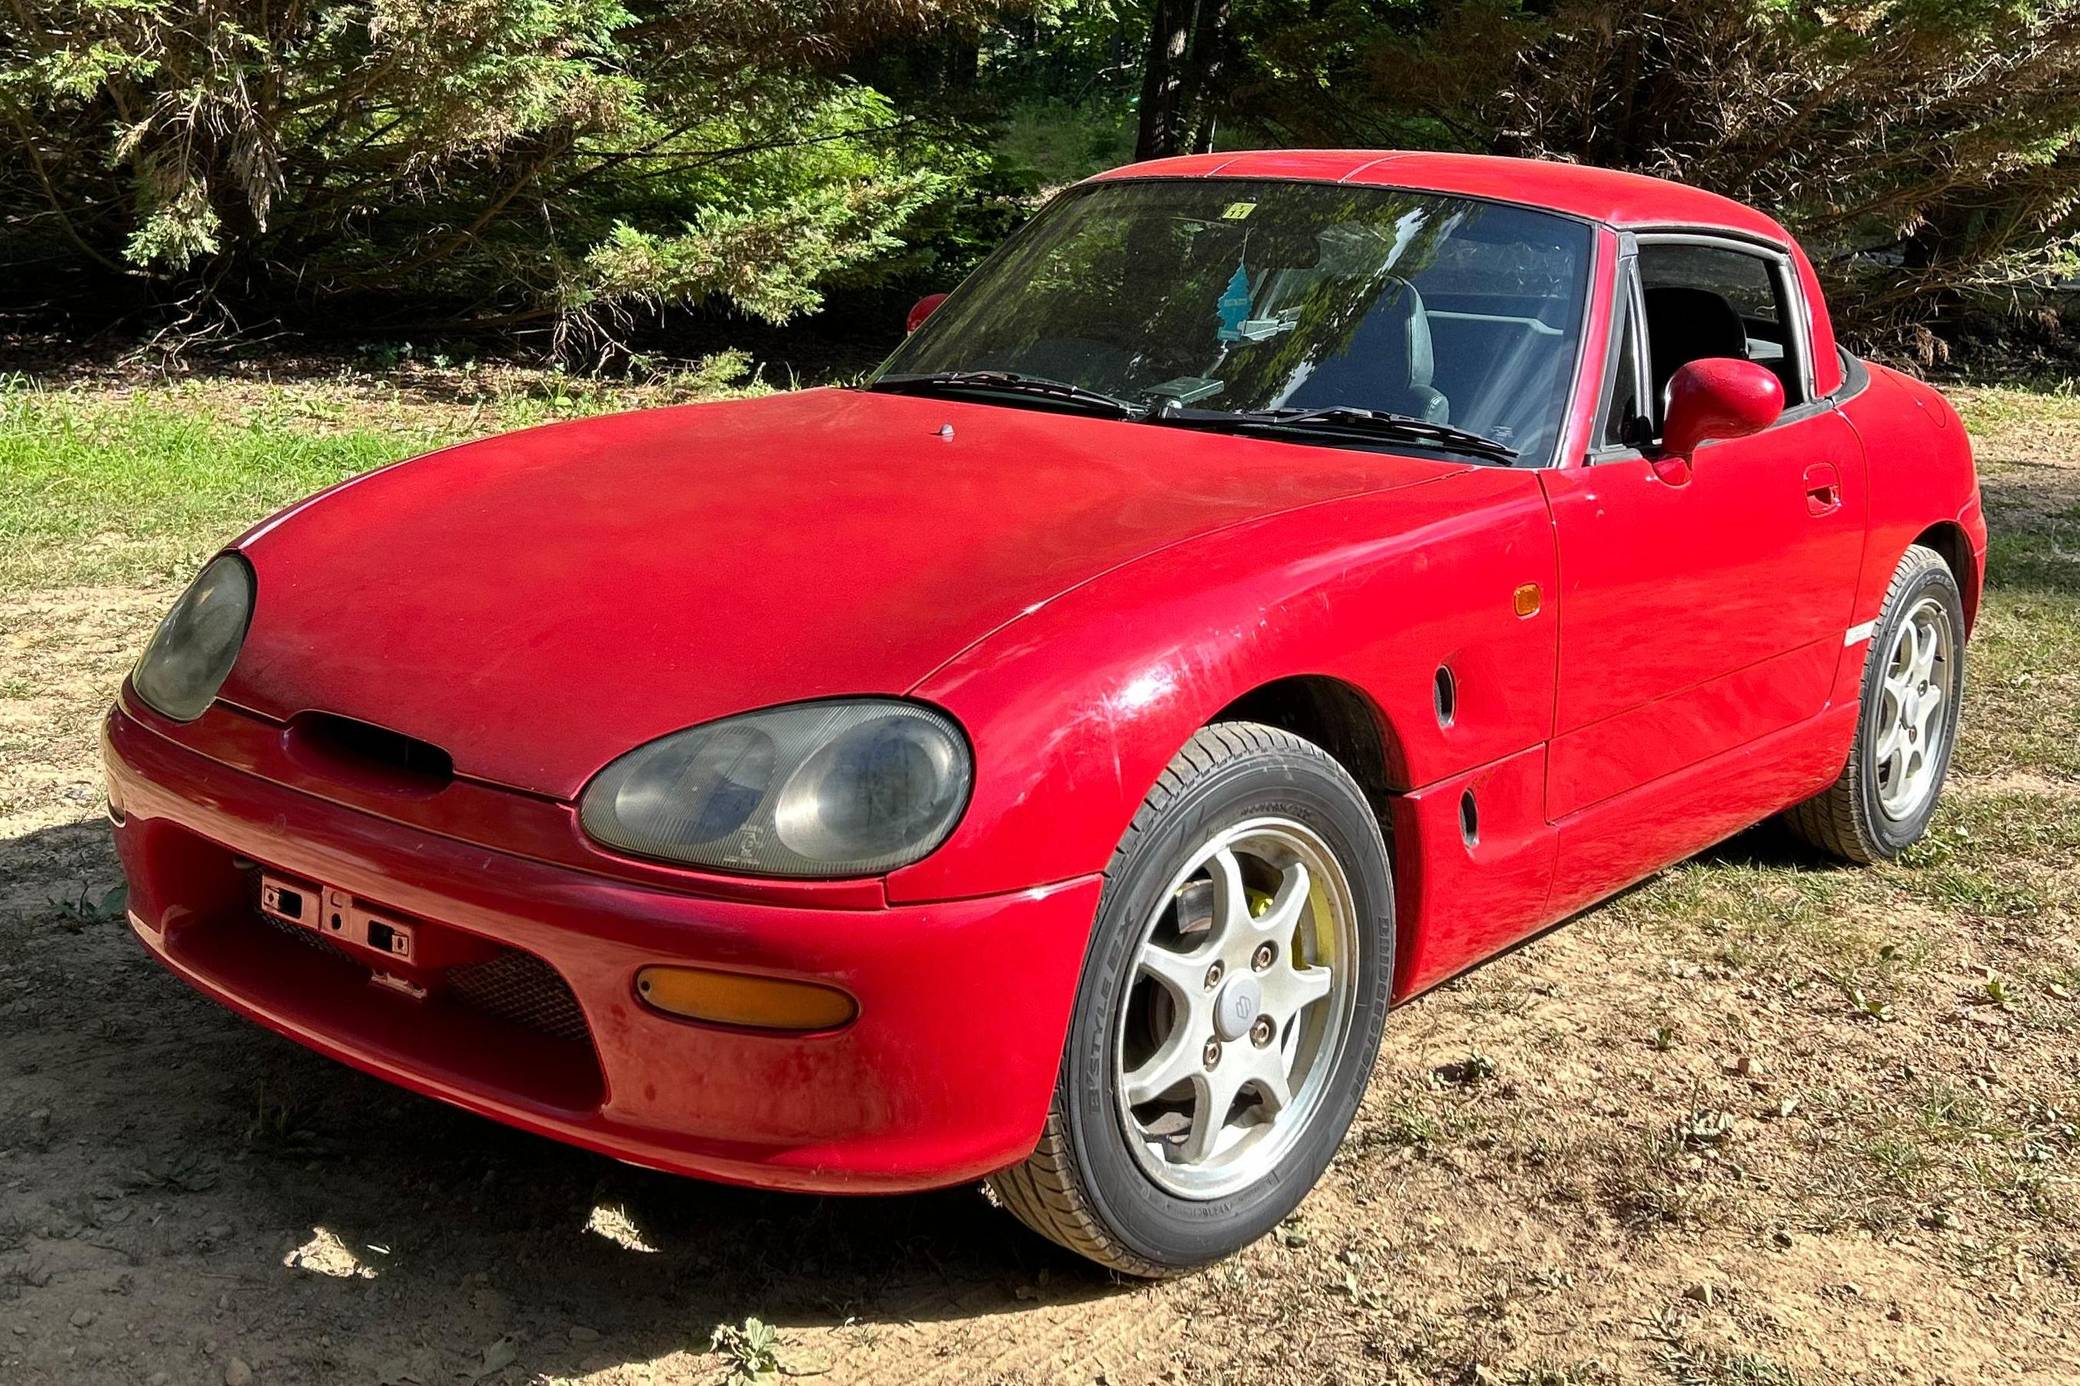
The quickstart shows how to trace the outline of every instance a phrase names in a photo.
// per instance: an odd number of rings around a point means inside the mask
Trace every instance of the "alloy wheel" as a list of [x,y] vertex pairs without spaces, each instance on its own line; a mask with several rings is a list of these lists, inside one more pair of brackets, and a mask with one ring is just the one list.
[[1937,787],[1951,721],[1947,708],[1956,641],[1948,611],[1934,597],[1923,597],[1897,626],[1885,663],[1873,756],[1879,803],[1887,817],[1898,823],[1918,812]]
[[1246,1186],[1270,1172],[1303,1132],[1321,1104],[1350,1022],[1360,942],[1354,898],[1346,875],[1321,838],[1298,822],[1262,817],[1225,829],[1195,850],[1146,923],[1117,1028],[1113,1078],[1126,1139],[1143,1172],[1158,1186],[1179,1197],[1210,1200]]

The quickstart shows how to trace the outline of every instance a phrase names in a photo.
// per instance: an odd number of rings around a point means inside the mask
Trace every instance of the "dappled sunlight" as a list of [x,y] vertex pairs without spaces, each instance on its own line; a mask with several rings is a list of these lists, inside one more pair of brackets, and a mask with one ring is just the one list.
[[599,1205],[592,1208],[585,1225],[585,1230],[629,1251],[656,1255],[659,1249],[647,1242],[623,1208],[617,1206]]
[[[310,1238],[285,1256],[282,1263],[285,1267],[335,1279],[376,1279],[378,1271],[325,1227],[314,1227]],[[370,1255],[383,1254],[379,1248],[369,1247]]]
[[1720,1368],[1752,1348],[1817,1383],[1852,1361],[1904,1379],[2058,1377],[2080,1272],[2073,1182],[2080,1069],[2080,791],[2073,651],[2080,650],[2080,467],[2030,430],[2025,397],[2001,395],[2017,415],[1983,450],[1996,461],[1985,490],[2001,546],[1970,666],[1959,775],[1928,839],[1896,866],[1837,869],[1768,828],[1741,835],[1393,1016],[1363,1111],[1321,1187],[1271,1237],[1214,1271],[1154,1286],[1114,1281],[1025,1233],[971,1188],[896,1198],[811,1198],[724,1188],[623,1166],[402,1092],[280,1039],[198,996],[154,964],[107,900],[120,875],[98,805],[96,726],[117,681],[173,594],[169,586],[29,587],[0,603],[0,1378],[1,1382],[222,1381],[234,1356],[263,1382],[588,1380],[710,1386],[771,1353],[783,1374],[841,1382],[1104,1379],[1118,1383],[1307,1380],[1789,1380]]

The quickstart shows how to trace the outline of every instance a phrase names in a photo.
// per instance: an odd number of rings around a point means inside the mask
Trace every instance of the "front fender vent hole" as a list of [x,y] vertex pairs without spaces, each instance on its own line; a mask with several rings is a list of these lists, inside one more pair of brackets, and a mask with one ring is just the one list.
[[1462,839],[1469,848],[1477,845],[1479,838],[1479,825],[1477,804],[1472,790],[1468,789],[1462,793],[1459,806],[1459,814]]
[[1439,665],[1434,677],[1434,702],[1436,718],[1440,728],[1449,728],[1455,722],[1457,698],[1456,678],[1448,665]]

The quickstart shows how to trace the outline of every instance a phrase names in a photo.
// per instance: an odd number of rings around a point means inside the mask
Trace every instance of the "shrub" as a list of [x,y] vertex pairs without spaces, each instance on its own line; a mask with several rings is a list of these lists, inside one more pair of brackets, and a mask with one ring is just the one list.
[[497,327],[599,328],[643,305],[722,303],[775,322],[815,307],[828,282],[869,271],[927,205],[947,199],[980,166],[960,128],[896,109],[883,95],[844,76],[842,62],[859,43],[975,22],[994,8],[987,0],[57,0],[37,0],[0,31],[0,115],[12,133],[0,163],[0,254],[11,264],[82,263],[164,299],[258,311],[336,305],[396,327],[464,318]]
[[1433,11],[1344,0],[1305,4],[1312,20],[1264,28],[1254,40],[1252,74],[1230,97],[1235,110],[1285,142],[1429,145],[1572,159],[1673,177],[1775,210],[1821,259],[1843,315],[1866,335],[1913,340],[1926,355],[1937,347],[1928,330],[1957,310],[2074,272],[2080,170],[2080,7],[2069,0],[1854,0],[1842,7],[1797,0],[1460,0]]

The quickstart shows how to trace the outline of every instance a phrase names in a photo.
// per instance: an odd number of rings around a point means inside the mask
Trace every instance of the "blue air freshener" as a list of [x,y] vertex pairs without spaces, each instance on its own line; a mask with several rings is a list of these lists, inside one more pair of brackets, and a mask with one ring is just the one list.
[[1218,303],[1218,321],[1217,341],[1231,342],[1243,340],[1242,326],[1247,321],[1252,304],[1247,267],[1239,264]]

